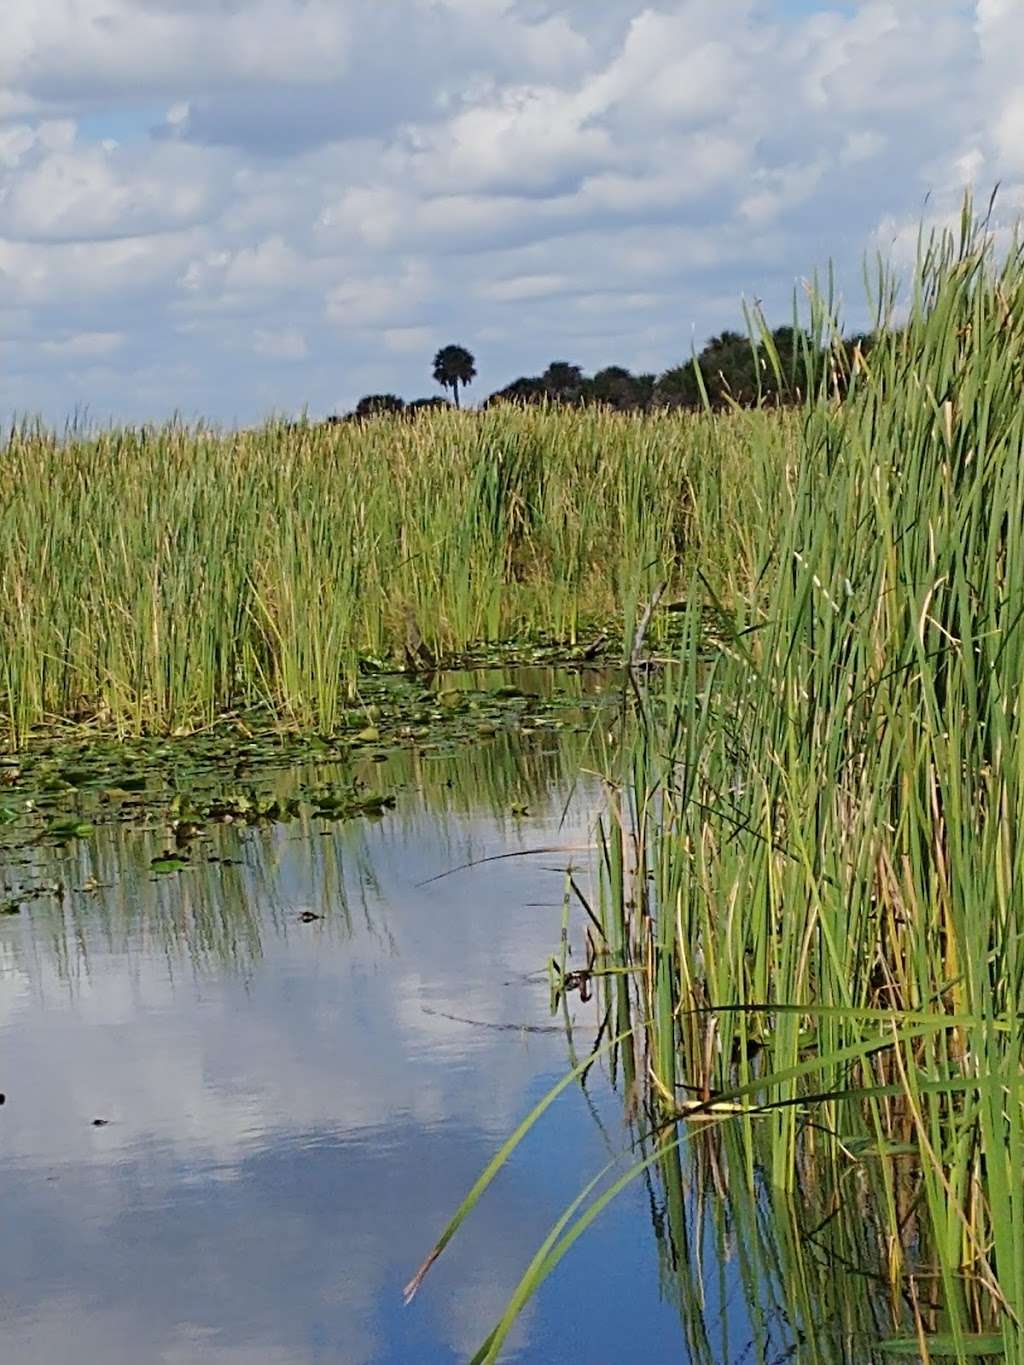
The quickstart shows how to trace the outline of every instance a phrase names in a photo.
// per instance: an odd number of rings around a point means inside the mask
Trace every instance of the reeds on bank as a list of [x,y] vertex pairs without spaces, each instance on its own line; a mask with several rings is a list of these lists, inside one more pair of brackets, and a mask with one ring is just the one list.
[[47,720],[99,716],[130,730],[202,724],[227,707],[265,705],[277,716],[327,730],[356,686],[361,661],[401,662],[411,632],[419,652],[443,658],[478,642],[543,637],[571,644],[585,628],[631,615],[657,575],[677,576],[687,555],[714,554],[720,515],[737,515],[729,485],[742,490],[747,451],[742,421],[662,416],[640,420],[601,411],[505,408],[480,414],[449,412],[348,424],[276,424],[234,434],[181,425],[58,436],[28,425],[15,429],[0,450],[0,716],[15,739]]
[[[806,406],[798,458],[786,475],[780,517],[754,528],[752,582],[745,567],[691,584],[688,647],[652,707],[620,805],[630,843],[621,929],[645,969],[635,1017],[648,1019],[647,1055],[654,1091],[667,1115],[723,1114],[729,1102],[759,1109],[745,1124],[748,1175],[798,1197],[810,1174],[830,1170],[837,1203],[872,1193],[880,1262],[891,1285],[892,1328],[912,1336],[923,1359],[939,1340],[961,1358],[995,1329],[1007,1360],[1024,1359],[1024,437],[1024,250],[1013,244],[1003,259],[966,213],[960,230],[925,244],[905,325],[890,329],[866,362],[855,357],[846,401],[830,402],[826,388]],[[698,604],[709,597],[725,626],[709,646],[702,639]],[[773,471],[772,459],[754,454],[754,469]]]
[[[859,1259],[829,1263],[851,1312],[830,1317],[803,1279],[784,1280],[782,1313],[795,1360],[1024,1358],[1024,248],[1014,242],[1002,256],[966,210],[960,231],[926,240],[902,321],[891,326],[892,287],[883,274],[878,302],[884,333],[867,359],[836,344],[782,459],[767,423],[745,428],[748,485],[734,515],[721,503],[719,554],[695,561],[686,591],[686,640],[673,667],[638,691],[645,711],[626,764],[612,782],[602,841],[602,933],[591,928],[610,1036],[617,1035],[637,1126],[658,1135],[638,1147],[630,1177],[659,1175],[674,1249],[671,1259],[694,1359],[716,1358],[704,1338],[705,1283],[692,1255],[698,1210],[718,1203],[732,1226],[814,1199],[814,1227],[854,1228]],[[617,1185],[577,1200],[527,1270],[511,1310],[551,1271]],[[752,1306],[776,1269],[750,1264],[748,1247],[739,1252]],[[811,335],[826,344],[833,329],[826,301],[812,299]],[[697,1158],[727,1128],[728,1161]],[[477,1358],[496,1359],[512,1310]]]

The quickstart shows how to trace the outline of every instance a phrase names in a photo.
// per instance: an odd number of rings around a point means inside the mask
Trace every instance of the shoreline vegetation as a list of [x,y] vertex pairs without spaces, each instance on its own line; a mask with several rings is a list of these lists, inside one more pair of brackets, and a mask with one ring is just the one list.
[[[713,336],[690,361],[670,367],[661,374],[634,374],[621,365],[606,365],[590,377],[578,365],[555,360],[538,376],[521,376],[485,399],[482,409],[504,404],[561,406],[565,408],[598,407],[629,414],[681,411],[697,412],[800,405],[827,365],[836,392],[844,391],[849,375],[848,363],[832,363],[838,356],[867,358],[874,344],[877,332],[854,334],[844,338],[812,336],[797,322],[769,330],[761,315],[746,311],[747,335],[729,330]],[[328,423],[363,421],[382,415],[402,414],[412,420],[433,409],[449,407],[448,398],[436,397],[407,401],[393,393],[374,393],[363,396],[351,412],[325,418]],[[458,385],[470,383],[475,376],[475,359],[461,346],[448,346],[435,356],[434,378],[446,391],[451,387],[458,408]]]
[[[35,728],[72,721],[112,726],[123,733],[186,730],[212,724],[222,712],[259,707],[280,724],[331,733],[368,671],[441,666],[500,645],[547,646],[571,658],[600,640],[630,639],[653,593],[667,582],[666,605],[697,564],[710,573],[726,554],[745,556],[746,528],[762,515],[749,467],[752,451],[782,472],[793,457],[801,420],[789,412],[623,416],[607,409],[506,406],[482,412],[435,411],[412,423],[393,416],[356,424],[285,426],[229,434],[177,425],[59,436],[27,425],[13,431],[0,459],[0,723],[14,747]],[[663,638],[675,616],[659,610],[647,631],[652,644]]]
[[[478,1360],[496,1359],[519,1310],[625,1182],[643,1177],[656,1193],[662,1271],[696,1360],[712,1360],[705,1329],[703,1221],[710,1206],[723,1257],[745,1225],[795,1268],[778,1280],[782,1321],[812,1365],[899,1359],[1024,1361],[1024,340],[1024,245],[1014,240],[1001,255],[967,204],[959,231],[923,241],[915,280],[896,327],[894,282],[879,275],[871,351],[842,339],[830,300],[812,292],[798,394],[745,407],[704,397],[704,411],[617,413],[608,406],[510,403],[325,424],[283,424],[230,434],[176,425],[61,437],[27,425],[12,432],[0,459],[0,747],[16,749],[48,727],[75,725],[124,736],[186,735],[252,708],[281,730],[379,743],[379,718],[358,716],[367,678],[518,652],[582,658],[609,641],[623,664],[645,644],[672,666],[630,673],[630,723],[610,751],[595,887],[580,908],[588,942],[553,975],[556,998],[585,985],[600,1010],[600,1044],[527,1117],[485,1171],[409,1286],[410,1297],[514,1149],[564,1091],[600,1061],[622,1085],[634,1141],[625,1161],[587,1183],[542,1244]],[[754,318],[756,352],[781,391],[787,375],[771,333]],[[743,1272],[750,1313],[761,1314],[763,1277],[752,1262]],[[843,1295],[828,1297],[832,1269],[848,1256]]]
[[[960,231],[925,239],[904,325],[882,333],[839,404],[822,384],[795,420],[720,426],[744,440],[745,483],[725,461],[713,534],[704,483],[697,498],[708,518],[679,594],[686,604],[676,666],[641,686],[642,720],[609,784],[596,912],[588,909],[586,964],[604,1019],[603,1044],[538,1105],[487,1168],[409,1287],[410,1296],[516,1145],[563,1089],[599,1060],[621,1078],[635,1143],[623,1162],[584,1187],[543,1243],[478,1360],[494,1360],[525,1301],[624,1183],[642,1177],[658,1189],[664,1274],[696,1360],[712,1359],[704,1316],[720,1271],[701,1245],[701,1226],[717,1227],[721,1255],[738,1254],[728,1228],[761,1227],[794,1267],[777,1306],[802,1362],[1024,1360],[1024,395],[1024,247],[1015,239],[1002,256],[966,206]],[[762,1278],[754,1265],[744,1272],[750,1313],[763,1315]],[[824,1265],[843,1280],[842,1303],[818,1285]],[[816,327],[827,330],[827,302],[812,299]]]

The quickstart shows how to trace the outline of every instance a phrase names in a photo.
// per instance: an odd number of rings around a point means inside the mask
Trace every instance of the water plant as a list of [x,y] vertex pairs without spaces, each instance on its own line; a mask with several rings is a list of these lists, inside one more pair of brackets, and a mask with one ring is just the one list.
[[[27,423],[12,430],[0,450],[0,719],[10,748],[41,725],[72,722],[113,726],[125,733],[193,728],[212,723],[225,709],[262,705],[283,723],[332,732],[368,670],[406,665],[412,622],[415,660],[447,661],[480,642],[557,643],[570,649],[647,598],[656,575],[676,580],[687,555],[714,554],[716,505],[735,516],[745,497],[742,471],[751,424],[767,418],[627,417],[597,410],[569,413],[507,406],[484,413],[430,412],[413,424],[398,418],[347,424],[282,424],[231,433],[181,426],[54,434]],[[787,424],[779,421],[764,444],[785,448]]]
[[[769,427],[748,424],[750,494],[739,516],[721,515],[721,554],[694,568],[684,596],[685,641],[675,665],[648,686],[642,727],[611,787],[601,874],[603,1003],[630,1076],[645,1081],[647,1116],[658,1137],[620,1176],[574,1203],[528,1270],[511,1309],[520,1305],[624,1181],[658,1171],[681,1224],[689,1225],[709,1174],[694,1154],[706,1126],[729,1130],[731,1150],[722,1200],[818,1202],[824,1216],[857,1207],[882,1292],[850,1336],[821,1320],[812,1295],[804,1300],[798,1360],[1024,1359],[1024,904],[1024,721],[1021,704],[1024,652],[1024,247],[1014,240],[1002,254],[967,205],[959,230],[925,239],[904,321],[891,326],[892,280],[882,271],[875,299],[882,333],[869,359],[842,346],[827,297],[813,296],[809,331],[826,356],[785,461],[760,443]],[[477,1357],[496,1359],[510,1313]],[[692,1260],[679,1262],[678,1276],[700,1275]]]

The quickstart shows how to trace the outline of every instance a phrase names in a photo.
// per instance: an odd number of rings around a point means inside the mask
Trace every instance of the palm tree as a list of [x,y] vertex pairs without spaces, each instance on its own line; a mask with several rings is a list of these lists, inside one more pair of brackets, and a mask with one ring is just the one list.
[[452,390],[455,406],[459,407],[459,385],[469,385],[476,376],[475,360],[471,353],[460,345],[448,345],[439,350],[434,359],[433,377],[443,388]]

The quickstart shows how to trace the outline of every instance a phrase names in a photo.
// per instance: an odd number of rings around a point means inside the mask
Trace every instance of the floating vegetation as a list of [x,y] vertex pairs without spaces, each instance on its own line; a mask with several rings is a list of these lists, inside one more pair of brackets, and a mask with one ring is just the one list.
[[[38,842],[60,847],[90,838],[98,827],[120,824],[162,828],[176,858],[185,858],[191,845],[216,825],[284,824],[309,813],[324,821],[379,818],[394,807],[395,793],[382,785],[389,755],[410,751],[424,761],[456,751],[469,742],[494,746],[502,736],[591,731],[610,706],[614,714],[621,682],[615,673],[588,667],[585,673],[543,668],[486,670],[438,675],[431,685],[401,676],[370,678],[361,685],[361,704],[339,716],[335,733],[321,734],[282,728],[263,710],[229,715],[196,733],[168,737],[162,734],[120,737],[110,729],[45,730],[28,740],[11,766],[0,811],[0,867],[7,852]],[[310,772],[308,783],[284,798],[277,778],[298,769]],[[529,805],[513,793],[508,808],[524,815]]]
[[[618,681],[606,675],[600,692],[597,678],[542,670],[501,674],[501,683],[536,694],[529,714],[560,727],[523,727],[511,712],[500,717],[494,733],[483,742],[459,721],[432,733],[431,743],[400,738],[398,716],[381,715],[390,743],[362,748],[256,734],[243,741],[232,733],[157,741],[104,741],[95,753],[76,742],[74,759],[54,739],[25,754],[24,791],[41,791],[54,764],[90,770],[89,784],[40,795],[41,811],[30,797],[17,823],[0,831],[0,911],[9,933],[20,915],[32,940],[54,952],[58,973],[71,979],[87,966],[88,945],[95,937],[125,953],[158,945],[169,963],[185,957],[196,969],[250,973],[269,930],[286,936],[289,923],[321,924],[325,935],[347,934],[351,923],[346,887],[373,886],[379,876],[366,852],[380,821],[385,841],[423,837],[438,841],[441,870],[461,863],[473,847],[464,843],[466,825],[485,811],[517,836],[521,820],[513,806],[546,813],[556,792],[559,811],[585,769],[602,769],[618,733]],[[53,810],[74,807],[94,828],[89,836],[59,842],[45,834]],[[98,775],[136,769],[146,780],[137,791],[114,796]],[[490,695],[491,675],[461,679],[470,695]],[[241,760],[248,775],[239,781],[235,770]],[[296,886],[303,887],[303,903],[295,905]],[[17,934],[4,942],[16,952]]]

